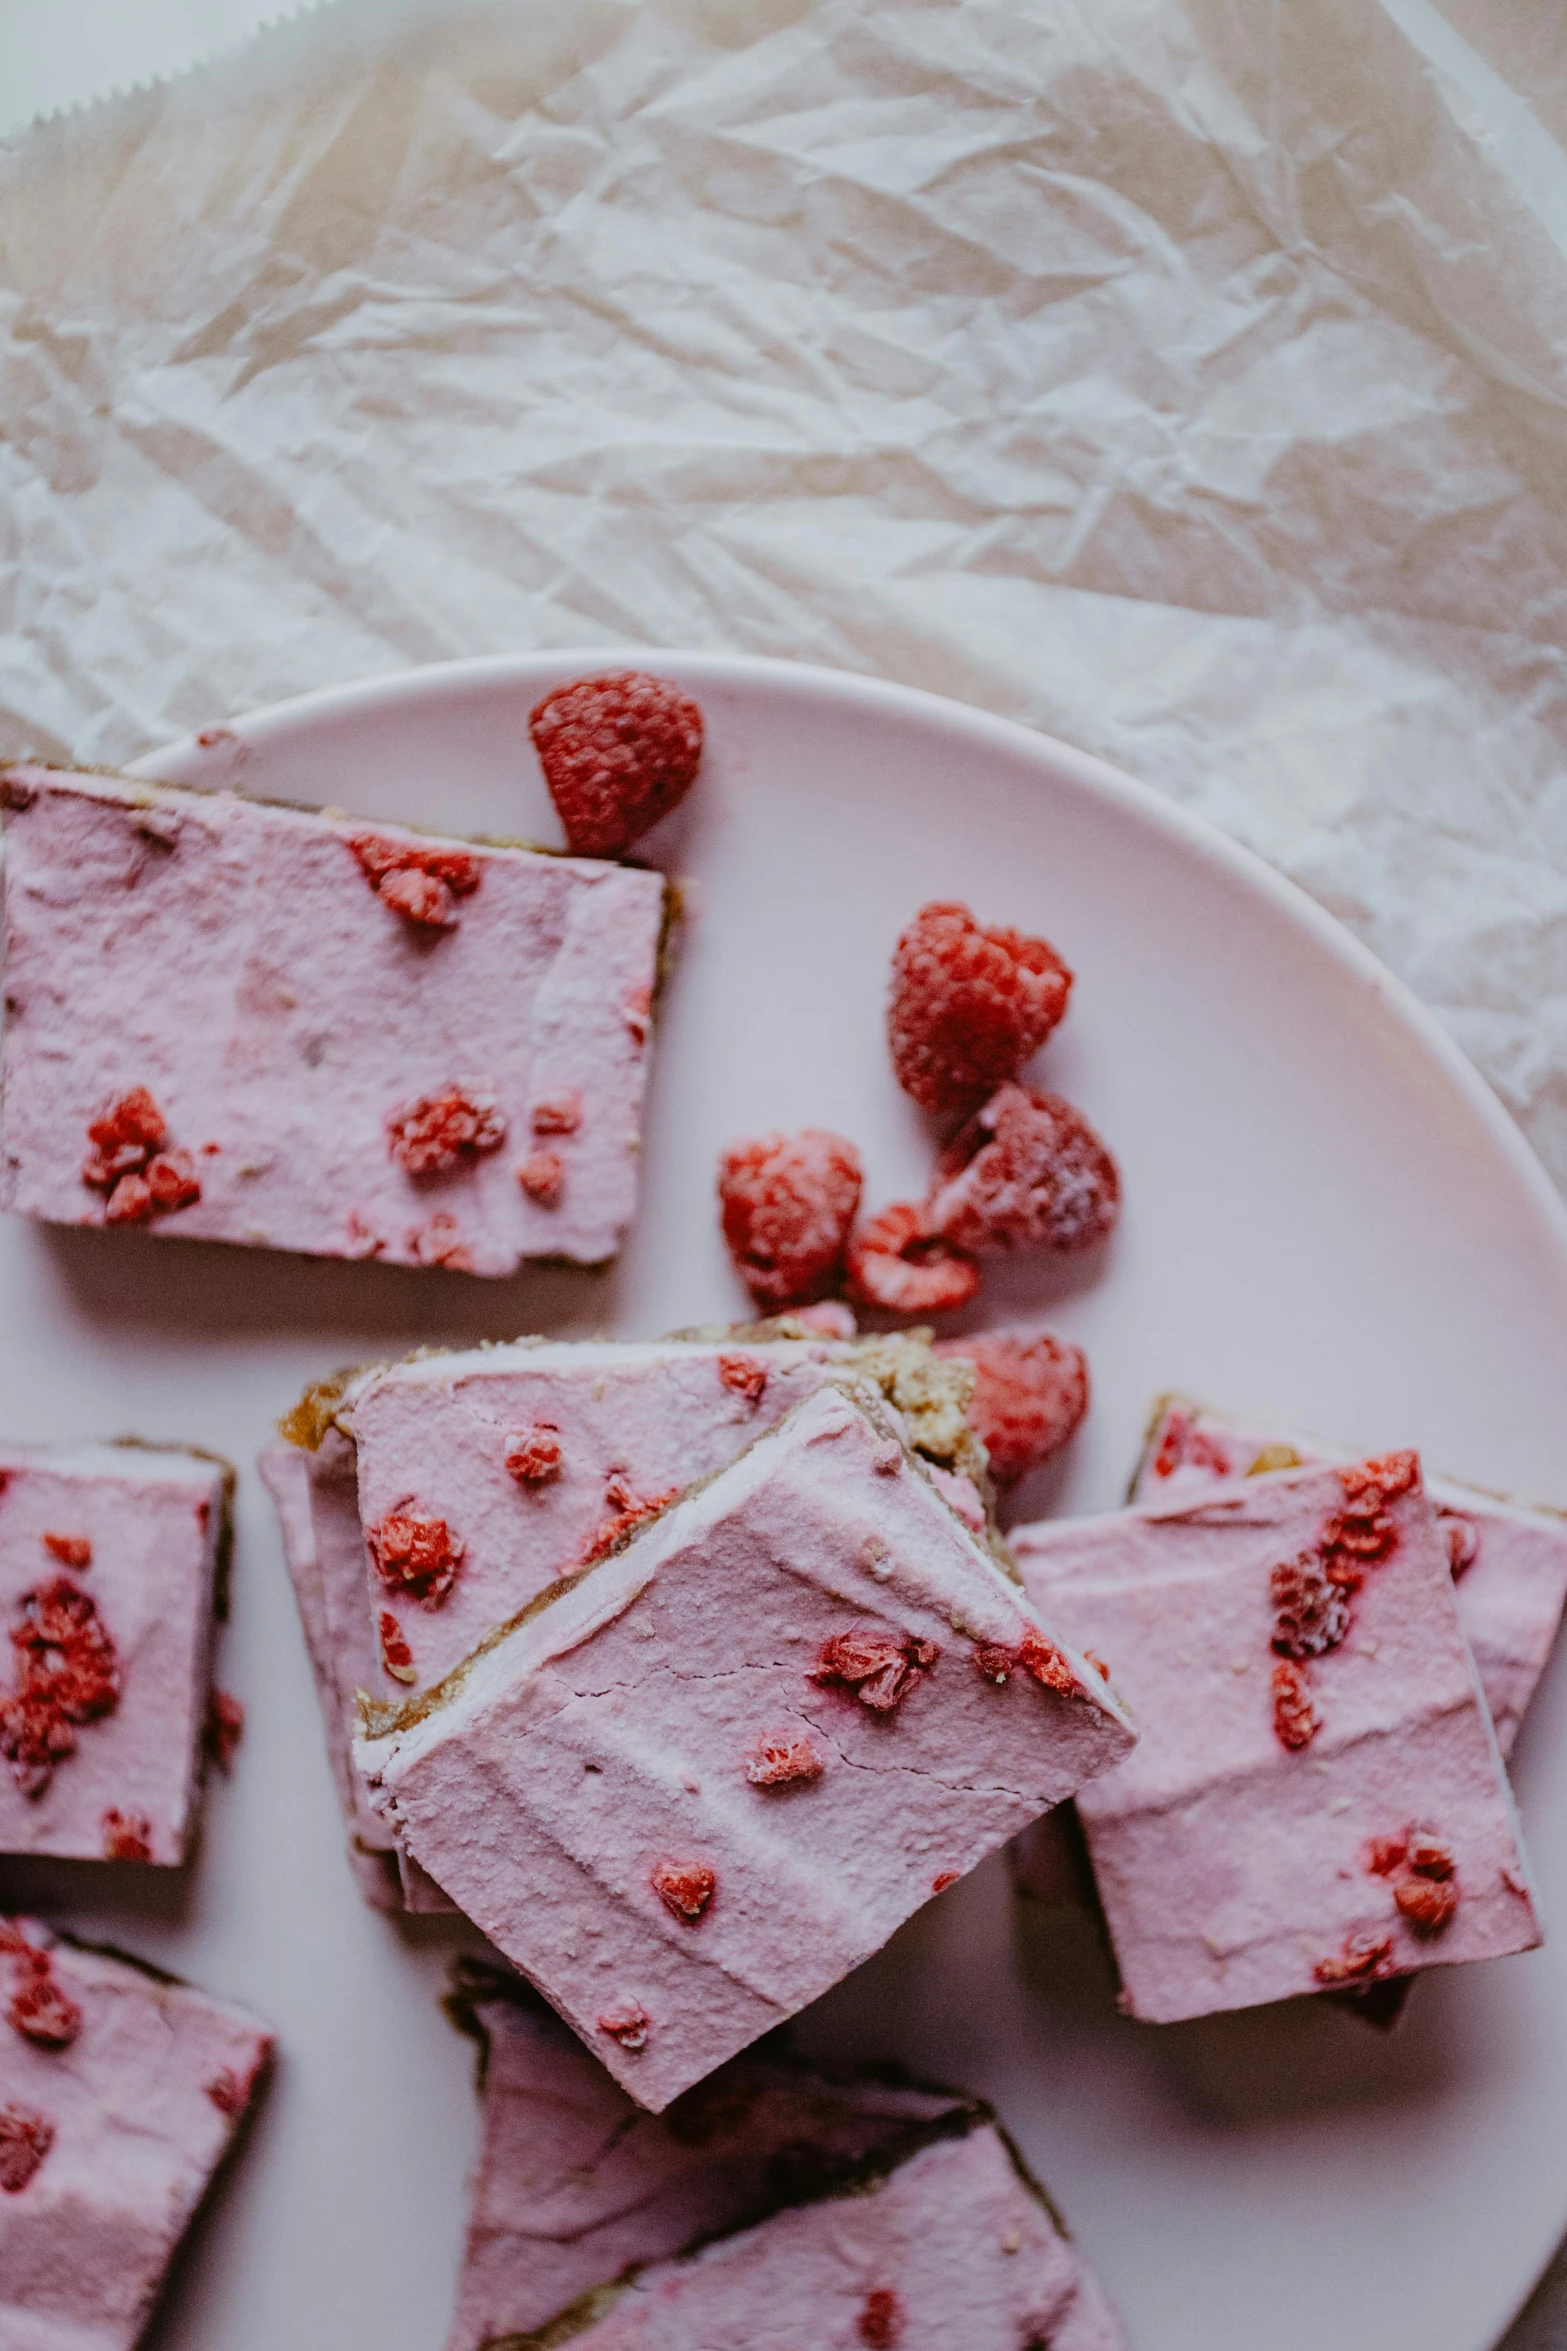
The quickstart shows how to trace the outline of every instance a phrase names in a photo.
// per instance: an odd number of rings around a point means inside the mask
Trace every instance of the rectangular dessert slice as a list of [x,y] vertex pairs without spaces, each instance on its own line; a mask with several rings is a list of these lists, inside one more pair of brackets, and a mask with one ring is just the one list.
[[505,1276],[532,1256],[596,1263],[615,1255],[634,1208],[652,995],[664,910],[663,877],[602,862],[444,839],[224,794],[24,766],[0,772],[6,824],[6,1023],[0,1050],[0,1204],[56,1223],[141,1223],[156,1232]]
[[801,2346],[895,2345],[905,2351],[1117,2351],[1126,2338],[1058,2229],[1048,2206],[993,2122],[975,2118],[964,2132],[931,2140],[888,2168],[873,2160],[837,2193],[788,2209],[692,2252],[650,2265],[589,2295],[539,2342],[597,2351],[797,2351]]
[[[1560,1627],[1567,1598],[1567,1516],[1517,1504],[1458,1481],[1428,1476],[1427,1490],[1448,1542],[1460,1620],[1470,1647],[1504,1758],[1510,1753]],[[1159,1399],[1132,1485],[1132,1501],[1181,1500],[1237,1476],[1314,1461],[1350,1462],[1356,1457],[1349,1449],[1254,1426],[1177,1395]]]
[[1445,1539],[1411,1453],[1375,1462],[1268,1472],[1176,1501],[1020,1530],[1012,1536],[1028,1591],[1059,1626],[1107,1658],[1141,1732],[1131,1758],[1081,1793],[1077,1803],[1131,2014],[1161,2022],[1330,1988],[1352,1989],[1433,1964],[1493,1957],[1531,1947],[1540,1938],[1510,1794],[1457,1613]]
[[180,2238],[251,2104],[273,2047],[271,2033],[246,2011],[114,1956],[59,1940],[32,1920],[0,1921],[0,2331],[8,2351],[129,2351],[143,2333]]
[[654,2111],[852,1970],[918,1907],[1020,1827],[1126,1752],[1134,1736],[1098,1674],[1063,1652],[905,1446],[875,1392],[829,1384],[800,1404],[728,1467],[619,1539],[620,1548],[535,1601],[435,1690],[399,1709],[375,1709],[355,1753],[401,1843],[453,1900],[538,1987],[640,2102]]
[[0,1446],[0,1617],[9,1636],[0,1678],[0,1852],[177,1864],[184,1860],[196,1806],[210,1687],[215,1583],[227,1546],[232,1472],[221,1462],[183,1450],[125,1443],[71,1447]]

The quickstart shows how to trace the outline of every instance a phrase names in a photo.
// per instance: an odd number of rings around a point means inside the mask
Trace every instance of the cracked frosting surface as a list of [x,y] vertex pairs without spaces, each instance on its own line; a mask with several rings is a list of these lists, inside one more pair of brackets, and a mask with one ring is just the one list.
[[[509,1274],[529,1256],[600,1262],[617,1251],[635,1205],[648,1032],[665,890],[661,875],[600,862],[463,843],[480,876],[445,929],[408,921],[372,887],[350,843],[363,835],[429,852],[453,844],[240,797],[16,767],[0,777],[9,798],[5,867],[7,1019],[0,1047],[0,1202],[18,1212],[66,1223],[102,1223],[105,1200],[81,1181],[89,1124],[131,1088],[147,1087],[200,1179],[200,1200],[152,1218],[144,1229],[298,1251]],[[390,1153],[388,1121],[396,1109],[457,1085],[497,1108],[505,1139],[429,1175],[410,1174]],[[539,1150],[534,1111],[569,1101],[574,1126],[542,1137],[562,1168],[558,1204],[541,1204],[514,1171]]]
[[[1338,1469],[1325,1465],[1258,1475],[1180,1501],[1013,1531],[1027,1590],[1066,1632],[1107,1658],[1141,1732],[1133,1754],[1076,1799],[1131,2014],[1161,2022],[1321,1990],[1317,1964],[1338,1958],[1352,1937],[1388,1938],[1390,1968],[1402,1971],[1526,1950],[1540,1940],[1513,1805],[1458,1616],[1441,1527],[1419,1482],[1387,1507],[1397,1540],[1390,1556],[1368,1568],[1343,1644],[1310,1661],[1311,1694],[1321,1727],[1299,1752],[1281,1745],[1273,1720],[1273,1568],[1308,1550],[1345,1499]],[[1399,1836],[1418,1824],[1450,1846],[1460,1898],[1452,1921],[1438,1937],[1418,1938],[1397,1908],[1394,1883],[1366,1867],[1369,1840]]]
[[[1473,1529],[1473,1557],[1454,1571],[1457,1606],[1504,1757],[1510,1753],[1557,1636],[1567,1601],[1567,1519],[1554,1512],[1517,1504],[1450,1478],[1428,1477],[1427,1490],[1439,1515]],[[1158,1409],[1134,1478],[1131,1500],[1154,1502],[1199,1496],[1227,1478],[1250,1474],[1254,1463],[1293,1453],[1301,1462],[1354,1460],[1350,1451],[1227,1416],[1182,1398],[1170,1397]]]
[[[975,1668],[976,1643],[1009,1652],[1047,1638],[1034,1613],[932,1486],[877,1405],[833,1385],[819,1390],[734,1462],[497,1639],[446,1684],[356,1743],[356,1755],[400,1841],[458,1905],[542,1991],[640,2104],[655,2110],[857,1966],[930,1894],[1128,1750],[1133,1734],[1094,1668],[1062,1658],[1066,1695],[1017,1670],[998,1682]],[[868,1630],[911,1660],[901,1698],[880,1710],[840,1679],[816,1680],[833,1639]],[[749,1775],[766,1748],[814,1764],[761,1782]]]
[[[40,2120],[50,2134],[47,2150],[25,2185],[0,2195],[0,2339],[8,2351],[131,2351],[146,2324],[178,2242],[250,2102],[271,2050],[272,2034],[242,2008],[180,1984],[158,1981],[124,1961],[57,1940],[35,1922],[21,1919],[9,1928],[48,1956],[51,1977],[81,2017],[76,2037],[61,2049],[37,2046],[18,2033],[0,2006],[0,2108]],[[0,1993],[18,1973],[17,1957],[0,1948]]]
[[[12,1765],[0,1756],[0,1852],[105,1859],[105,1814],[116,1813],[143,1831],[151,1862],[174,1866],[184,1859],[199,1796],[201,1744],[210,1685],[215,1567],[226,1511],[225,1472],[221,1465],[183,1451],[136,1446],[0,1447],[0,1633],[20,1625],[23,1598],[62,1580],[87,1596],[117,1655],[119,1695],[111,1713],[73,1726],[75,1751],[61,1757],[41,1794],[26,1794]],[[22,1660],[13,1644],[0,1637],[0,1698],[15,1688]],[[50,1535],[90,1546],[90,1565],[70,1566],[44,1541]]]

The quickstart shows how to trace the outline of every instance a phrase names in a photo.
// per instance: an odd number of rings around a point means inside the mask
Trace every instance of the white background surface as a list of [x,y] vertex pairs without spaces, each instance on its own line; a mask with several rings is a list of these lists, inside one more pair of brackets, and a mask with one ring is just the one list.
[[256,6],[253,0],[0,0],[0,138],[35,119],[188,67],[247,37],[265,22],[296,11],[280,6]]

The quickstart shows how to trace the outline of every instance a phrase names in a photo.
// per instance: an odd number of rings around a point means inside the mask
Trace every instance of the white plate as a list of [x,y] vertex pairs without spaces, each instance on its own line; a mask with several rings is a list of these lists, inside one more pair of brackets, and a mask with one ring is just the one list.
[[[342,1362],[431,1340],[607,1328],[635,1335],[741,1310],[711,1200],[715,1154],[735,1134],[816,1121],[861,1143],[874,1205],[921,1191],[931,1143],[889,1074],[880,1022],[889,948],[919,902],[945,895],[1052,937],[1080,974],[1070,1017],[1042,1066],[1101,1126],[1122,1160],[1127,1211],[1105,1263],[1027,1267],[987,1286],[986,1315],[1040,1308],[1089,1350],[1097,1385],[1091,1423],[1041,1507],[1083,1511],[1118,1499],[1152,1391],[1168,1383],[1376,1446],[1417,1441],[1439,1465],[1487,1484],[1567,1502],[1559,1432],[1567,1378],[1567,1215],[1499,1107],[1409,996],[1301,895],[1172,807],[1071,749],[951,704],[823,671],[707,656],[657,657],[705,706],[710,746],[699,790],[653,846],[693,883],[692,918],[658,1035],[643,1214],[614,1274],[537,1273],[505,1284],[10,1222],[0,1232],[0,1426],[25,1438],[132,1429],[221,1448],[242,1466],[236,1605],[222,1670],[251,1710],[233,1781],[213,1791],[204,1853],[184,1884],[129,1870],[8,1869],[5,1890],[257,2005],[280,2029],[281,2073],[242,2162],[204,2222],[156,2341],[166,2351],[436,2351],[449,2314],[475,2120],[469,2052],[434,2007],[454,1935],[442,1921],[399,1928],[361,1909],[348,1878],[303,1649],[253,1453],[304,1380]],[[1567,1933],[1527,1959],[1433,1973],[1391,2040],[1318,2003],[1159,2029],[1119,2020],[1092,1937],[1014,1914],[999,1859],[941,1899],[805,2022],[814,2050],[891,2057],[992,2096],[1117,2298],[1141,2351],[1484,2351],[1567,2224]],[[152,755],[147,771],[479,831],[559,838],[526,740],[526,709],[549,682],[650,658],[599,651],[453,665],[314,697],[237,723],[237,739]],[[1567,1695],[1556,1675],[1525,1730],[1516,1769],[1549,1922],[1567,1874]]]

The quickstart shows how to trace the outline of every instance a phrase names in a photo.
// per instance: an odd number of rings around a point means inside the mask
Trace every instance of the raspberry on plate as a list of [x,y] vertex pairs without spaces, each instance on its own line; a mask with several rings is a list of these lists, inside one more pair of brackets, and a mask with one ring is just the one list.
[[721,1158],[718,1182],[724,1236],[736,1266],[758,1306],[768,1312],[818,1301],[837,1289],[863,1183],[859,1154],[850,1142],[825,1130],[807,1129],[792,1137],[777,1133],[735,1144]]
[[1090,1383],[1083,1351],[1046,1333],[991,1332],[937,1343],[938,1356],[970,1362],[977,1376],[968,1408],[969,1422],[986,1447],[991,1475],[999,1486],[1011,1486],[1058,1451],[1074,1433],[1087,1408]]
[[891,1206],[862,1227],[852,1242],[848,1256],[849,1290],[857,1301],[903,1315],[951,1310],[970,1302],[979,1285],[979,1268],[969,1257],[933,1229],[923,1208],[902,1202]]
[[618,856],[679,804],[695,779],[704,743],[700,707],[673,684],[642,672],[571,681],[543,698],[530,713],[530,731],[549,790],[575,855]]
[[982,1256],[1019,1248],[1074,1252],[1102,1241],[1114,1227],[1120,1205],[1119,1175],[1113,1158],[1082,1114],[1059,1096],[1007,1083],[966,1123],[941,1157],[927,1206],[930,1229],[963,1250]]
[[1012,1078],[1058,1024],[1066,1008],[1073,974],[1048,943],[1005,928],[982,928],[961,902],[933,902],[924,906],[901,936],[894,954],[888,1025],[893,1064],[900,1086],[928,1111],[972,1111],[1001,1083]]

